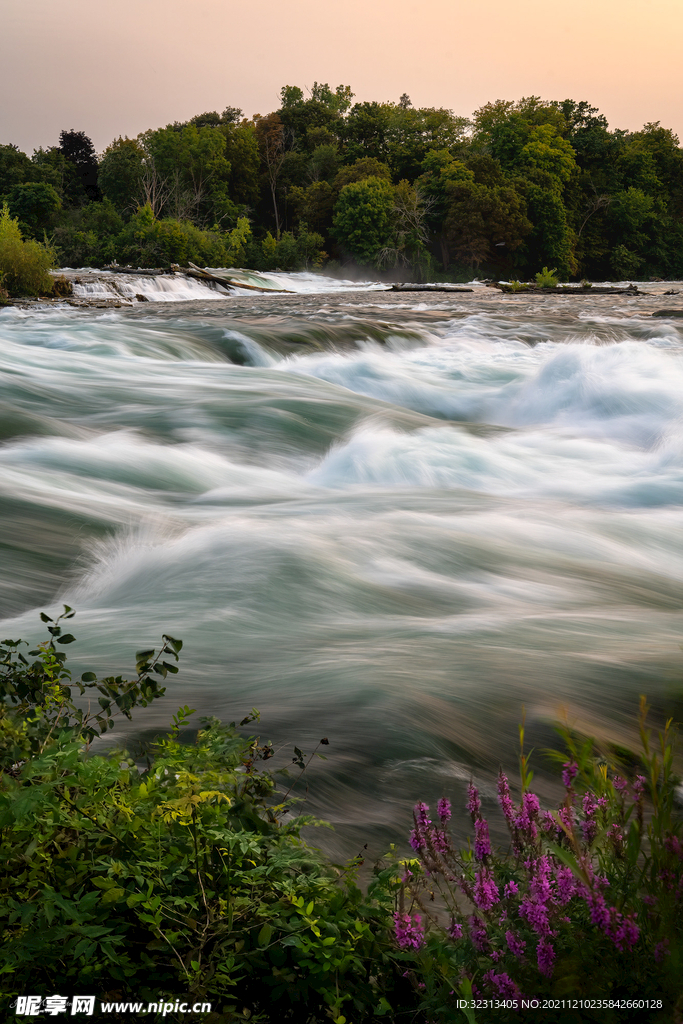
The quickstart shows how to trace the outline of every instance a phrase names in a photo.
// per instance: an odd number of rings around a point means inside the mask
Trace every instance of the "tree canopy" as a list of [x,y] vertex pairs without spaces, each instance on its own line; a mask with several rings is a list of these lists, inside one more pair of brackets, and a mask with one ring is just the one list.
[[598,109],[585,100],[546,101],[537,96],[489,102],[467,118],[445,108],[415,106],[405,92],[395,101],[355,101],[351,86],[314,82],[310,89],[283,85],[278,109],[248,118],[231,105],[141,133],[136,139],[115,138],[98,158],[86,133],[72,129],[61,132],[58,145],[38,149],[31,158],[12,145],[0,145],[0,194],[26,237],[41,239],[47,231],[65,263],[95,265],[109,259],[132,258],[130,224],[149,210],[154,244],[145,243],[136,255],[159,265],[168,254],[237,252],[228,238],[241,221],[250,226],[239,251],[243,264],[261,269],[292,264],[293,254],[318,266],[328,259],[376,267],[400,266],[410,273],[460,275],[475,272],[530,278],[545,266],[555,267],[561,278],[679,277],[683,272],[683,151],[674,132],[655,121],[634,132],[612,129]]

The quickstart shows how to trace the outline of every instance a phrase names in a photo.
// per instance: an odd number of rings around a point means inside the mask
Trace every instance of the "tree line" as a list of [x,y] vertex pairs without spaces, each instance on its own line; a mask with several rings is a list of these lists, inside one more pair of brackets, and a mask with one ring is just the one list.
[[30,158],[13,145],[0,145],[0,195],[26,238],[48,240],[65,266],[101,266],[114,263],[156,267],[192,261],[214,266],[240,266],[263,270],[348,265],[401,272],[410,277],[463,278],[475,272],[523,279],[551,265],[562,279],[610,279],[683,277],[683,151],[675,134],[655,121],[634,132],[610,128],[605,117],[586,101],[544,101],[537,97],[487,103],[467,119],[442,108],[417,108],[405,94],[396,102],[354,102],[350,87],[315,83],[308,95],[296,86],[284,86],[278,110],[248,119],[234,106],[144,132],[135,139],[116,138],[99,157],[85,132],[62,131],[59,145],[36,150]]

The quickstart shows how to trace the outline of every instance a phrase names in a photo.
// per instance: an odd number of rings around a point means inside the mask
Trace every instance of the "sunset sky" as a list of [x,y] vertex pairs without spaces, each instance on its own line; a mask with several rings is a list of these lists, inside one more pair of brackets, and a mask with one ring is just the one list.
[[332,3],[313,0],[238,2],[231,0],[58,0],[0,0],[0,143],[15,143],[25,151],[57,144],[60,129],[85,130],[100,152],[116,136],[129,135],[229,105],[243,108],[245,115],[277,109],[281,85],[311,86],[314,81],[351,85],[357,100],[396,100],[406,91],[416,106],[443,106],[465,116],[488,101],[535,94],[547,99],[587,99],[607,116],[610,126],[634,130],[656,119],[683,137],[682,76],[683,0],[575,0],[566,6],[543,0],[490,0],[484,5],[458,0],[425,0],[421,7],[406,0],[348,0]]

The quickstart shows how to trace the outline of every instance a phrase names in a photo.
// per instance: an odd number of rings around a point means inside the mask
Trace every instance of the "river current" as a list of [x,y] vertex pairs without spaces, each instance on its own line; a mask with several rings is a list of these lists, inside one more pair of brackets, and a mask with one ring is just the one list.
[[276,279],[299,293],[221,296],[195,290],[190,301],[143,303],[123,309],[11,308],[0,312],[0,627],[3,636],[40,638],[39,610],[77,609],[69,655],[75,670],[130,671],[135,649],[156,645],[163,631],[185,640],[180,674],[169,681],[167,697],[136,716],[133,728],[159,729],[181,703],[231,721],[258,707],[262,731],[288,760],[294,742],[307,753],[328,736],[327,759],[311,765],[308,808],[335,824],[335,848],[348,854],[367,841],[375,851],[406,836],[411,802],[449,794],[459,805],[471,774],[490,800],[499,763],[515,771],[517,725],[524,711],[531,744],[539,749],[553,743],[552,723],[560,717],[607,739],[631,743],[639,693],[647,693],[657,712],[680,713],[683,582],[683,320],[651,318],[656,309],[683,307],[663,286],[644,286],[651,296],[505,296],[477,285],[471,294],[401,294],[299,274]]

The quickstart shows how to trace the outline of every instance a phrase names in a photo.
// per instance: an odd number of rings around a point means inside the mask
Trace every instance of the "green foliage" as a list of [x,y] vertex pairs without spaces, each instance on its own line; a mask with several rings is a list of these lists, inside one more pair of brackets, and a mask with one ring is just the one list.
[[23,230],[27,230],[32,236],[54,227],[54,219],[62,207],[61,199],[53,186],[45,183],[34,182],[15,185],[6,196],[11,215],[20,222]]
[[16,219],[11,218],[8,206],[5,202],[0,213],[0,283],[10,296],[35,296],[52,292],[52,281],[48,272],[56,264],[54,251],[47,245],[33,240],[24,240]]
[[226,243],[226,256],[225,265],[229,267],[239,267],[244,265],[245,250],[246,244],[251,235],[251,228],[247,217],[238,218],[237,226],[229,233]]
[[556,275],[556,268],[549,270],[545,265],[541,272],[536,273],[535,278],[536,283],[539,288],[554,288],[558,286],[559,280]]
[[245,226],[234,230],[238,233],[226,238],[221,232],[201,230],[189,221],[180,221],[169,218],[155,219],[150,206],[146,205],[137,211],[115,239],[116,257],[119,263],[153,267],[162,267],[174,263],[185,266],[190,262],[207,266],[220,267],[230,265],[230,245],[237,253],[245,236]]
[[61,132],[59,150],[74,172],[69,178],[66,190],[69,201],[75,205],[90,201],[98,201],[101,197],[97,183],[98,163],[92,140],[83,132],[70,130]]
[[111,202],[120,214],[134,211],[142,200],[145,152],[137,141],[120,137],[107,147],[99,164],[98,175],[98,184],[103,197]]
[[27,156],[14,145],[0,145],[0,197],[4,196],[14,187],[22,184],[29,180],[31,175],[31,162]]
[[391,244],[393,229],[392,214],[394,199],[392,186],[381,178],[371,177],[347,185],[341,190],[334,212],[334,235],[341,245],[350,252],[360,264],[373,264],[381,249]]
[[[129,681],[120,676],[99,679],[91,672],[85,672],[78,681],[72,682],[70,671],[66,667],[66,654],[62,648],[75,641],[74,635],[64,632],[60,623],[74,617],[74,611],[65,605],[64,612],[55,620],[41,612],[41,620],[47,624],[49,639],[25,655],[21,650],[24,642],[5,639],[0,646],[0,723],[3,743],[0,747],[0,765],[4,770],[43,752],[56,735],[89,743],[113,727],[113,717],[121,713],[128,719],[136,706],[145,706],[165,693],[155,676],[165,678],[170,673],[178,673],[175,664],[183,643],[167,635],[158,655],[154,650],[139,651],[136,656],[136,679]],[[72,702],[72,688],[78,689],[80,696],[91,695],[97,698],[98,710],[85,712]]]
[[302,221],[298,234],[285,232],[278,241],[268,232],[261,242],[261,253],[256,259],[257,269],[291,271],[321,266],[327,255],[323,250],[324,239],[320,234],[308,231],[307,226]]
[[[476,266],[492,277],[531,276],[545,264],[555,266],[560,279],[650,276],[672,278],[683,276],[683,151],[675,134],[655,121],[636,132],[611,130],[604,116],[584,100],[545,101],[537,96],[491,102],[475,112],[471,121],[443,108],[416,108],[405,93],[397,102],[353,102],[351,87],[315,82],[309,91],[287,85],[280,92],[280,109],[247,120],[235,106],[143,132],[137,139],[117,138],[98,160],[84,132],[61,132],[60,146],[37,150],[30,159],[14,146],[0,146],[0,200],[6,199],[25,237],[53,236],[63,262],[94,267],[113,261],[160,267],[170,261],[291,268],[304,264],[289,235],[296,239],[303,225],[324,238],[317,251],[365,265],[408,266],[415,275],[433,274],[439,256],[445,277],[466,279]],[[340,197],[346,186],[377,178],[392,186],[405,182],[419,193],[425,234],[417,245],[413,228],[387,226],[388,199]],[[122,219],[135,219],[137,209],[150,205],[155,225],[141,238],[139,223],[128,231],[103,217],[94,225],[79,213],[99,202],[100,192]],[[255,234],[236,247],[226,236],[246,216]],[[275,263],[261,244],[268,231],[284,246]],[[303,262],[319,264],[321,259],[307,255]]]
[[[301,829],[313,821],[292,815],[287,794],[294,786],[286,771],[275,774],[264,767],[273,755],[272,747],[212,719],[204,720],[192,743],[181,742],[194,711],[181,706],[167,734],[144,750],[144,768],[122,749],[97,754],[87,746],[109,727],[117,710],[125,714],[163,694],[155,679],[175,670],[182,642],[165,636],[162,651],[138,651],[135,679],[100,679],[88,671],[77,684],[82,696],[97,695],[100,708],[92,718],[75,705],[63,648],[75,639],[60,624],[75,614],[68,606],[56,621],[43,614],[50,638],[24,657],[17,640],[2,644],[2,685],[0,805],[3,857],[0,867],[0,916],[4,939],[0,952],[0,991],[9,998],[26,991],[46,995],[58,988],[152,1001],[160,992],[181,990],[221,1008],[223,1020],[293,1021],[340,1020],[368,1021],[391,1006],[402,985],[388,924],[397,886],[391,867],[376,875],[366,896],[355,883],[356,862],[340,873],[302,840]],[[295,767],[304,771],[311,759],[295,748]],[[243,727],[259,717],[254,711],[239,724]],[[288,789],[284,797],[277,788],[280,775]]]

